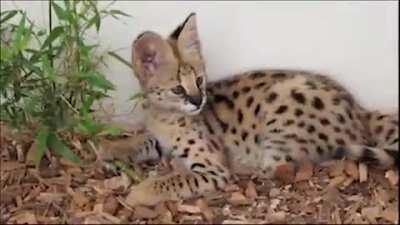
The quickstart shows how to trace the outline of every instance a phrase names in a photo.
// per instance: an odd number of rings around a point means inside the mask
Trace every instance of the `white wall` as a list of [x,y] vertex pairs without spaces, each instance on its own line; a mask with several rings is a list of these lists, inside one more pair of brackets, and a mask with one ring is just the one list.
[[[199,29],[202,42],[203,51],[207,64],[209,79],[213,80],[220,79],[244,70],[269,67],[282,68],[294,68],[318,71],[327,73],[345,85],[366,106],[372,109],[392,109],[398,107],[399,82],[398,65],[398,1],[335,2],[331,1],[322,2],[312,1],[300,2],[296,1],[290,2],[243,2],[218,2],[204,1],[200,2],[142,1],[119,1],[114,4],[114,8],[130,13],[133,17],[124,20],[124,24],[110,18],[103,23],[100,39],[106,49],[121,49],[118,53],[130,61],[130,45],[134,38],[144,30],[152,30],[164,35],[168,34],[185,19],[190,12],[197,12]],[[140,89],[129,68],[110,58],[110,67],[103,70],[118,87],[113,96],[118,113],[126,111],[132,106],[125,100]],[[17,6],[28,10],[29,15],[42,24],[47,24],[47,2],[14,2],[1,1],[2,9],[8,9]]]

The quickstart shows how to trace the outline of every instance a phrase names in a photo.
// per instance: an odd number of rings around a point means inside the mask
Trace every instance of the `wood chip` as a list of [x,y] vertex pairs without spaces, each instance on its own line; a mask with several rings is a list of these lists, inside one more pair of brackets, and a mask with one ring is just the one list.
[[387,172],[386,170],[385,176],[392,185],[395,186],[397,185],[399,180],[399,176],[398,171],[396,172],[393,170],[388,170]]
[[328,186],[329,187],[337,187],[345,181],[346,177],[344,176],[338,176],[330,180],[330,182]]
[[119,224],[121,223],[121,219],[118,218],[108,213],[104,212],[101,213],[102,216],[113,224]]
[[74,191],[72,188],[68,187],[67,189],[67,193],[72,196],[72,198],[75,203],[78,207],[82,207],[88,203],[89,201],[85,194],[79,191]]
[[179,204],[178,205],[177,210],[180,212],[196,214],[201,212],[201,211],[200,207],[199,207],[195,205]]
[[353,201],[358,202],[362,200],[364,198],[360,195],[353,195],[349,197],[347,197],[348,202],[349,201]]
[[399,210],[394,207],[388,207],[390,208],[386,208],[381,214],[381,217],[391,222],[392,223],[398,223],[399,219]]
[[367,181],[368,175],[368,171],[367,166],[363,163],[359,163],[359,168],[358,166],[359,174],[359,180],[361,183]]
[[0,168],[2,172],[4,172],[16,170],[21,169],[26,167],[27,166],[23,163],[22,163],[15,161],[7,161],[3,162],[3,160],[0,164]]
[[201,215],[190,215],[184,214],[186,215],[183,215],[179,221],[179,223],[188,224],[193,224],[198,223],[203,220]]
[[235,206],[240,205],[247,205],[251,204],[251,203],[250,199],[246,198],[241,192],[233,192],[228,200],[228,202]]
[[346,174],[353,178],[353,179],[358,180],[359,176],[359,173],[357,165],[354,161],[348,160],[346,160],[345,163],[345,170]]
[[33,189],[33,190],[29,192],[28,197],[27,195],[24,199],[24,201],[30,201],[32,199],[37,197],[40,193],[42,191],[39,185],[37,186]]
[[347,177],[343,183],[342,189],[344,189],[353,183],[354,179],[355,178],[349,177]]
[[375,192],[374,198],[378,201],[380,205],[385,206],[388,204],[391,198],[391,197],[386,189],[379,186],[378,186],[376,191]]
[[95,204],[93,208],[93,212],[95,213],[99,213],[103,212],[103,203],[97,203],[99,204]]
[[81,207],[82,207],[88,203],[89,203],[89,200],[87,196],[82,192],[78,192],[80,191],[76,192],[75,193],[73,197],[73,199],[78,206]]
[[22,163],[23,162],[25,161],[25,157],[24,152],[22,149],[21,145],[17,145],[16,147],[17,153],[17,160]]
[[87,217],[86,217],[83,223],[84,224],[108,224],[111,222],[109,221],[101,216],[102,215],[91,215]]
[[273,198],[279,195],[280,195],[280,190],[277,188],[272,188],[269,192],[269,197]]
[[325,193],[324,193],[322,197],[324,200],[325,201],[321,202],[324,208],[325,205],[326,206],[329,208],[333,205],[334,205],[338,204],[341,199],[340,193],[338,189],[335,187],[330,187],[328,186]]
[[215,216],[214,212],[210,209],[206,201],[202,198],[201,198],[196,201],[196,205],[201,209],[201,212],[206,220],[208,221],[212,221],[215,217]]
[[104,185],[105,189],[114,190],[116,190],[122,187],[125,191],[127,189],[130,184],[129,178],[123,173],[122,172],[121,176],[117,176],[104,180]]
[[361,214],[366,218],[367,218],[370,223],[376,223],[376,218],[380,217],[380,211],[381,211],[379,207],[375,206],[376,207],[370,207],[364,208],[361,210]]
[[16,196],[15,201],[16,199],[17,206],[18,208],[22,206],[23,202],[22,204],[22,200],[21,196]]
[[235,220],[227,219],[229,220],[225,220],[221,223],[224,224],[252,224],[250,223],[249,222],[245,220],[246,221],[240,220]]
[[103,205],[103,211],[112,215],[114,215],[118,208],[119,204],[119,201],[113,196],[111,195],[106,198],[105,199]]
[[331,177],[335,177],[343,175],[344,169],[345,165],[343,160],[336,160],[334,164],[329,167],[329,176]]
[[122,220],[124,220],[124,221],[128,220],[132,217],[133,213],[133,211],[129,209],[125,208],[121,208],[123,209],[118,210],[116,216]]
[[296,172],[295,182],[298,182],[310,179],[312,177],[313,173],[313,164],[311,162],[307,162],[302,164],[301,164],[297,173]]
[[342,224],[342,221],[340,217],[339,209],[337,208],[336,208],[332,215],[332,223],[335,224]]
[[21,224],[36,224],[38,223],[36,217],[33,212],[25,212],[27,211],[19,213],[17,215],[11,218],[9,219],[16,222],[14,223]]
[[245,191],[245,193],[246,197],[247,197],[252,200],[256,199],[258,195],[257,192],[254,182],[250,180],[247,185],[247,187]]
[[138,219],[152,219],[157,217],[158,215],[158,213],[154,210],[147,208],[149,207],[140,206],[136,206],[134,210],[134,214],[133,216]]
[[173,216],[171,212],[167,207],[165,203],[161,203],[157,205],[156,204],[155,210],[158,214],[159,215],[159,219],[160,223],[166,224],[170,224],[174,223],[173,220]]
[[35,140],[31,145],[27,153],[26,158],[26,163],[29,165],[34,165],[35,157],[36,159],[37,145],[37,141]]
[[276,178],[284,182],[285,183],[293,183],[295,176],[295,169],[293,164],[291,163],[288,163],[284,164],[277,166],[275,173]]
[[271,215],[268,215],[269,222],[272,223],[282,223],[284,222],[286,217],[286,213],[283,211],[278,211],[280,212],[276,212],[269,214]]
[[270,208],[274,210],[275,209],[277,208],[281,201],[280,199],[272,199],[270,202]]
[[57,202],[61,202],[65,196],[65,194],[63,193],[57,193],[41,192],[37,198],[36,198],[37,200],[49,203]]

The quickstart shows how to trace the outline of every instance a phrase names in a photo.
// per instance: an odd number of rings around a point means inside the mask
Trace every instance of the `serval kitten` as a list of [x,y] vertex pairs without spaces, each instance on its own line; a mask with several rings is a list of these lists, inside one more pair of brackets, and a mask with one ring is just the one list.
[[[134,72],[146,97],[147,104],[145,126],[155,140],[146,142],[159,147],[155,149],[162,155],[172,157],[180,162],[186,170],[148,179],[133,188],[127,198],[127,202],[132,205],[142,204],[153,205],[161,201],[185,199],[221,189],[229,182],[233,173],[249,173],[264,177],[272,177],[277,166],[290,162],[296,163],[306,160],[317,162],[329,159],[346,157],[356,160],[364,160],[386,167],[398,162],[398,113],[386,115],[366,110],[341,85],[325,76],[310,72],[290,70],[260,70],[247,72],[222,81],[207,82],[205,66],[201,53],[195,14],[191,14],[166,40],[155,32],[145,32],[138,36],[132,47],[132,60]],[[147,154],[142,154],[140,158],[145,161]],[[143,152],[151,152],[146,145]]]

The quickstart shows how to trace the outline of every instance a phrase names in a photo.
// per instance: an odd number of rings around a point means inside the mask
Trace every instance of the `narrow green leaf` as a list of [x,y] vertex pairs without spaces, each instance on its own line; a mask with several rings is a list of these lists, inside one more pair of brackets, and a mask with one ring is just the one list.
[[89,28],[94,25],[96,26],[96,31],[98,32],[100,28],[100,25],[101,21],[100,16],[97,12],[96,10],[95,13],[96,11],[95,15],[91,18],[86,26],[86,29]]
[[80,51],[85,53],[86,54],[93,54],[89,52],[96,48],[100,46],[98,44],[94,44],[92,45],[83,45],[80,47]]
[[47,149],[47,141],[49,134],[47,130],[42,129],[42,130],[39,131],[37,136],[36,139],[37,144],[36,147],[36,151],[34,161],[34,162],[37,168],[38,167],[40,162],[44,155]]
[[71,5],[70,7],[70,0],[64,0],[63,3],[64,1],[64,5],[65,5],[67,10],[70,9]]
[[41,59],[40,60],[42,64],[42,70],[44,72],[39,75],[44,76],[51,81],[54,81],[55,79],[55,73],[54,68],[50,65],[50,61],[48,57],[48,55],[42,55]]
[[53,41],[60,37],[61,33],[62,35],[64,31],[64,27],[62,26],[58,26],[53,29],[52,30],[49,35],[44,42],[41,48],[43,49],[49,45],[53,43]]
[[23,15],[16,30],[15,35],[13,39],[16,47],[17,47],[18,50],[21,43],[21,39],[22,40],[25,29],[26,15],[27,14],[23,14]]
[[95,19],[96,27],[97,32],[99,32],[101,21],[99,13],[96,11],[96,16],[95,14],[96,21]]
[[53,133],[50,133],[48,137],[48,146],[55,152],[65,158],[77,164],[81,164],[82,163],[79,157],[62,141]]
[[78,128],[80,132],[86,135],[92,136],[97,134],[102,131],[105,126],[106,125],[101,124],[96,122],[91,119],[84,119],[86,120],[82,120],[78,125]]
[[90,72],[92,73],[88,73],[77,76],[80,77],[82,79],[87,81],[90,85],[106,90],[114,90],[114,86],[111,82],[106,79],[104,75],[97,72]]
[[128,17],[133,17],[131,15],[126,13],[119,10],[109,10],[109,12],[108,10],[109,14],[114,15],[120,15]]
[[8,61],[12,56],[12,51],[9,50],[9,48],[5,47],[2,46],[0,49],[1,59],[2,63],[4,61]]
[[89,97],[83,101],[82,106],[80,110],[80,114],[83,116],[87,115],[88,114],[89,114],[90,107],[92,106],[95,99],[96,98],[92,95],[89,95]]
[[127,60],[126,60],[114,52],[110,51],[106,53],[108,53],[108,54],[116,59],[130,68],[132,68],[131,62],[130,64]]
[[1,13],[1,17],[0,24],[2,24],[8,20],[14,17],[16,14],[22,12],[18,10],[8,10],[10,11],[5,11]]
[[57,1],[51,0],[52,1],[51,3],[57,16],[60,20],[67,20],[69,19],[66,11],[55,2]]
[[99,134],[104,135],[109,135],[113,136],[120,135],[124,130],[124,129],[117,127],[109,126],[105,126],[107,127],[103,128],[104,130]]
[[93,18],[90,20],[94,20],[94,24],[95,22],[97,32],[98,32],[100,28],[101,18],[97,8],[97,2],[93,1],[89,1],[89,3],[91,6],[95,14]]
[[40,30],[37,34],[38,36],[42,36],[46,34],[46,31],[44,30]]
[[145,98],[145,97],[144,93],[140,92],[137,93],[131,96],[128,100],[131,101],[136,100],[134,101],[139,100]]
[[31,25],[29,29],[24,28],[22,39],[17,44],[17,48],[21,51],[25,50],[25,49],[27,46],[30,40],[31,40],[32,34],[33,25]]

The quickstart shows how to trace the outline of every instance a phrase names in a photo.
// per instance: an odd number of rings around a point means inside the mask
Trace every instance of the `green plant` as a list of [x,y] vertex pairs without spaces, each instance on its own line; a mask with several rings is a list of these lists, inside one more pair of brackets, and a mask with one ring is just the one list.
[[[110,127],[95,120],[91,108],[96,101],[108,97],[108,92],[115,88],[98,69],[99,64],[105,64],[105,56],[110,55],[120,60],[119,56],[112,52],[98,52],[98,44],[88,41],[87,34],[92,30],[100,31],[102,19],[109,16],[116,18],[128,15],[118,10],[108,9],[111,4],[100,10],[96,1],[57,1],[51,0],[49,4],[49,22],[48,29],[39,28],[31,21],[27,17],[25,12],[17,10],[1,11],[1,55],[0,78],[0,110],[1,120],[19,129],[30,129],[37,134],[36,139],[37,145],[36,164],[38,165],[46,150],[50,149],[76,163],[82,162],[69,148],[61,134],[68,132],[77,133],[91,139],[99,134],[118,133],[119,129]],[[53,11],[55,16],[53,20]]]

